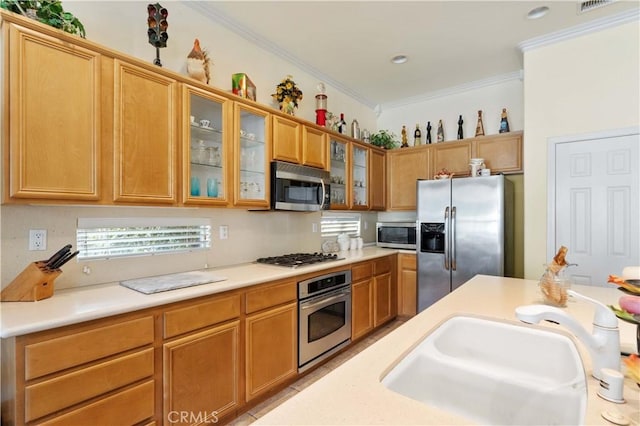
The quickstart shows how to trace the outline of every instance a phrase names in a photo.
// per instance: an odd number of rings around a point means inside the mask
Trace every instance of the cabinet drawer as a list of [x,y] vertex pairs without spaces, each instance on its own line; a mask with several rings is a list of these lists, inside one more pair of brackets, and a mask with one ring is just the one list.
[[230,296],[220,297],[204,302],[165,312],[164,317],[164,338],[170,338],[181,334],[235,318],[240,317],[240,294]]
[[153,316],[141,318],[77,333],[25,346],[25,379],[29,380],[58,371],[149,344],[153,343],[154,339]]
[[379,276],[377,275],[384,274],[390,272],[391,268],[391,258],[388,256],[383,258],[377,259],[374,262],[374,275]]
[[264,287],[254,290],[248,291],[246,294],[246,313],[249,314],[267,308],[285,303],[297,299],[297,283],[293,281]]
[[25,420],[30,421],[81,402],[152,376],[154,372],[154,364],[153,349],[149,348],[138,353],[119,358],[26,387],[25,392]]
[[373,262],[364,262],[362,263],[354,264],[351,271],[352,275],[352,282],[357,282],[364,279],[371,277],[373,273]]
[[417,257],[416,255],[406,254],[401,254],[400,257],[400,265],[401,269],[406,270],[414,270],[415,272],[417,265]]
[[48,426],[55,425],[94,425],[98,424],[111,425],[129,425],[138,423],[146,419],[151,419],[154,415],[154,382],[151,380],[108,397],[100,400],[78,409],[39,424]]

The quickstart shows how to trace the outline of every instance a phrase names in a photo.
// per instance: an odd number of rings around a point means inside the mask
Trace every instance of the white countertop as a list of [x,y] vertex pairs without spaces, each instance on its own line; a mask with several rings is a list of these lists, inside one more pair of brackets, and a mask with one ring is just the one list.
[[296,268],[250,263],[206,270],[217,276],[227,277],[222,281],[147,295],[124,287],[117,282],[55,291],[53,297],[34,302],[0,302],[0,338],[6,338],[120,314],[222,292],[335,267],[346,266],[352,263],[389,255],[398,251],[373,247],[367,247],[360,250],[339,252],[338,256],[345,259]]
[[[469,420],[445,412],[435,407],[431,407],[386,389],[380,381],[390,367],[443,320],[454,314],[475,314],[517,322],[514,311],[517,306],[542,302],[536,281],[484,276],[476,276],[464,285],[349,360],[260,419],[254,424],[291,425],[319,424],[326,425],[384,425],[411,424],[434,425],[449,425],[468,424]],[[622,405],[608,402],[595,395],[600,382],[588,375],[588,404],[585,424],[610,424],[601,417],[602,410],[618,411],[640,422],[640,390],[629,378],[625,379],[624,397],[628,401]],[[616,304],[622,293],[614,288],[576,286],[572,289],[608,304]],[[586,302],[570,300],[566,310],[590,330],[593,316],[593,306]],[[635,351],[635,325],[620,322],[622,350]],[[585,348],[578,341],[577,345],[589,375],[591,370],[591,361]],[[544,327],[550,327],[565,331],[562,327],[545,322]]]

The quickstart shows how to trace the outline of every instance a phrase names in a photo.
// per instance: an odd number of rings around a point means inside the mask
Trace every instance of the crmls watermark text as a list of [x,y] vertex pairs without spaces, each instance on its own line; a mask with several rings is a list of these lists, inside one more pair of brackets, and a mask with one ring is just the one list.
[[214,424],[218,422],[217,411],[208,412],[204,411],[199,412],[185,411],[170,411],[167,416],[167,419],[170,424],[184,423],[189,424]]

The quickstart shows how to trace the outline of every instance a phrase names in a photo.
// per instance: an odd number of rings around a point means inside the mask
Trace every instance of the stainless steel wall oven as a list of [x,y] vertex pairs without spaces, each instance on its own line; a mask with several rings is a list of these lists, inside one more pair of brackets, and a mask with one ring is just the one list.
[[298,283],[299,328],[298,370],[303,371],[316,364],[348,344],[351,340],[351,270],[330,273],[309,279]]

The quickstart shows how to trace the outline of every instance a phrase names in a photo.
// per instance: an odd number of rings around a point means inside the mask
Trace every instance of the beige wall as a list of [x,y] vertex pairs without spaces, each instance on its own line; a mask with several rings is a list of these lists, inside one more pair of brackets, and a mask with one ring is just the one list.
[[543,273],[543,264],[548,261],[546,252],[547,234],[547,142],[548,138],[636,126],[640,123],[640,70],[639,63],[640,45],[639,22],[633,22],[525,52],[524,57],[525,78],[524,83],[524,159],[525,175],[524,186],[525,254],[525,277],[535,279]]

